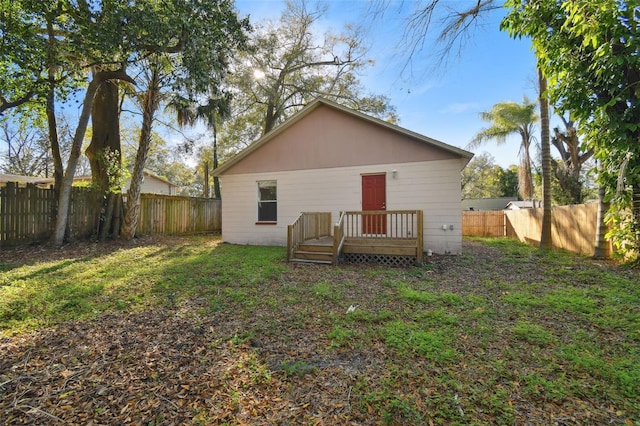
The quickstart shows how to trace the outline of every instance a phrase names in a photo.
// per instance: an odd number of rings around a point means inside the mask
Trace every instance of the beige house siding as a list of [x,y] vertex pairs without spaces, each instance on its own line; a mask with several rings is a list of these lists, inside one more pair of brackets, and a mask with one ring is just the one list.
[[[177,191],[177,185],[171,183],[161,178],[155,176],[147,172],[144,172],[144,176],[141,188],[141,193],[157,194],[166,195],[176,195]],[[130,179],[128,179],[124,186],[124,192],[127,192],[130,187]]]
[[[361,210],[362,197],[361,190],[361,174],[386,173],[387,210],[420,209],[424,211],[424,249],[439,253],[461,253],[461,203],[460,172],[467,160],[457,158],[425,161],[397,162],[381,165],[367,165],[288,171],[280,171],[253,173],[226,173],[220,176],[224,199],[222,204],[223,226],[222,237],[224,241],[237,244],[286,245],[287,226],[293,222],[302,211],[331,211],[333,222],[337,221],[339,212],[346,210]],[[278,218],[276,225],[257,224],[257,182],[263,180],[277,180]],[[447,225],[447,231],[443,230],[443,225]],[[396,170],[395,178],[392,170]]]
[[385,163],[399,163],[460,158],[458,155],[434,145],[429,145],[423,140],[390,128],[370,122],[325,105],[320,105],[302,119],[296,121],[267,143],[260,146],[248,156],[225,171],[224,175],[235,174],[286,171],[309,169],[332,168]]

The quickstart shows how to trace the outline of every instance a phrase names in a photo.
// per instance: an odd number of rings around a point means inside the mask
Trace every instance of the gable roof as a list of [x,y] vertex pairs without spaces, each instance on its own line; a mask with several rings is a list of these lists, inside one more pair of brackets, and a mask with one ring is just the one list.
[[437,148],[451,155],[466,159],[468,163],[474,154],[470,152],[428,137],[368,115],[323,98],[317,98],[295,114],[270,132],[263,136],[248,147],[226,162],[214,170],[212,174],[215,176],[221,175],[281,134],[285,132],[312,112],[323,106],[325,106],[366,122],[426,144],[433,148]]
[[475,198],[463,199],[461,204],[462,206],[462,210],[487,211],[495,211],[502,210],[506,208],[509,202],[517,201],[517,197],[497,197],[495,198]]

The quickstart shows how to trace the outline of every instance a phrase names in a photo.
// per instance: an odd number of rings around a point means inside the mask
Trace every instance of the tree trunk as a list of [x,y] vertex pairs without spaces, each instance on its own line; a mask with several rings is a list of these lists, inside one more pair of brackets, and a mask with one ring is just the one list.
[[111,229],[112,224],[115,205],[115,201],[117,194],[112,192],[106,193],[106,198],[102,198],[103,215],[99,223],[98,237],[98,241],[102,242],[106,241]]
[[[213,127],[214,144],[213,151],[213,165],[214,171],[218,166],[218,154],[217,133],[217,129],[215,125]],[[214,198],[221,199],[220,185],[218,176],[214,176]]]
[[203,193],[203,197],[205,198],[209,198],[210,193],[209,182],[209,162],[205,160],[204,165],[204,172]]
[[633,221],[631,231],[632,229],[632,234],[634,249],[634,254],[636,258],[636,262],[640,263],[640,181],[640,177],[636,177],[636,182],[632,184],[632,195],[631,199],[632,203],[632,219]]
[[[119,120],[119,93],[117,83],[109,82],[100,86],[97,91],[92,106],[91,118],[92,122],[92,137],[90,143],[85,152],[90,162],[93,183],[101,192],[108,192],[112,182],[112,173],[108,161],[113,160],[118,162],[117,166],[120,167],[121,150]],[[115,154],[115,158],[110,157]]]
[[108,80],[116,79],[125,80],[133,83],[133,80],[123,70],[112,72],[106,72],[102,71],[95,74],[88,87],[84,97],[83,105],[74,137],[66,169],[65,170],[58,198],[56,221],[51,241],[54,246],[62,246],[67,225],[72,184],[77,165],[81,152],[82,143],[85,135],[90,115],[92,104],[97,90],[102,83]]
[[550,133],[549,108],[547,90],[547,81],[541,70],[538,68],[541,132],[542,170],[543,192],[543,209],[542,228],[540,244],[540,248],[547,249],[552,249],[552,237],[551,228],[552,224],[551,187],[551,167],[550,144]]
[[133,238],[136,230],[139,213],[139,206],[140,196],[144,167],[147,159],[151,138],[152,123],[159,104],[160,91],[159,72],[156,67],[152,66],[151,76],[147,90],[144,97],[143,114],[143,118],[139,145],[136,157],[136,161],[131,179],[131,184],[127,194],[127,201],[125,205],[124,217],[121,231],[120,238],[124,240],[129,240]]
[[267,105],[265,116],[264,126],[263,131],[263,135],[264,135],[271,131],[275,126],[276,122],[275,109],[275,105],[270,100]]
[[595,243],[594,258],[601,259],[609,258],[611,254],[610,251],[610,245],[605,237],[607,230],[605,220],[605,216],[608,209],[608,203],[605,202],[605,187],[599,185],[598,196],[597,228],[596,230]]
[[108,82],[99,86],[93,102],[91,118],[93,131],[91,141],[85,152],[89,159],[92,175],[92,183],[103,196],[97,200],[96,208],[103,212],[98,233],[98,241],[104,241],[108,238],[112,221],[110,216],[113,212],[113,196],[114,185],[118,183],[121,165],[121,147],[119,121],[119,90],[116,82]]
[[[518,169],[518,192],[522,200],[531,200],[533,197],[533,187],[531,167],[531,163],[528,154],[526,154],[521,161],[520,167]],[[528,152],[528,146],[526,149]]]
[[63,179],[64,171],[61,154],[57,129],[57,121],[55,113],[55,90],[56,86],[55,69],[55,53],[54,49],[55,39],[52,18],[48,17],[47,22],[48,48],[47,52],[48,70],[48,90],[46,102],[46,111],[48,126],[49,139],[54,167],[54,194],[59,195]]

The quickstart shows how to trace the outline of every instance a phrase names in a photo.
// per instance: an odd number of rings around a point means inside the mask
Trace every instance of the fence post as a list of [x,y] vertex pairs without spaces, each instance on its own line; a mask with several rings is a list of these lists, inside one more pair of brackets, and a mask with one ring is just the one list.
[[293,225],[288,225],[287,228],[287,250],[286,259],[288,263],[291,259],[291,250],[293,238]]

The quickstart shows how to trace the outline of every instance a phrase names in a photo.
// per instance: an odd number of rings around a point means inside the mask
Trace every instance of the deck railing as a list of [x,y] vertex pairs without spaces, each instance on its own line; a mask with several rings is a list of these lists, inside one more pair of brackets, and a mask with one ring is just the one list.
[[291,259],[293,254],[298,248],[301,243],[310,239],[317,239],[331,235],[331,212],[302,212],[292,225],[288,225],[287,244],[287,260]]
[[[419,210],[391,210],[387,211],[347,211],[341,213],[338,221],[333,227],[333,263],[337,263],[341,252],[368,254],[383,254],[405,256],[415,256],[417,265],[422,263],[423,249],[423,212]],[[300,215],[293,224],[288,226],[287,249],[287,259],[291,260],[301,244],[310,240],[331,236],[331,213],[325,212],[305,212]]]
[[349,247],[350,251],[356,250],[360,253],[401,254],[408,252],[414,253],[416,258],[416,264],[421,264],[423,260],[423,210],[388,210],[386,211],[345,211],[344,226],[344,236],[349,245],[359,244],[359,248]]
[[345,237],[350,238],[387,239],[391,238],[396,239],[415,239],[419,236],[422,236],[422,211],[418,210],[378,210],[376,211],[349,211],[345,212]]
[[338,221],[334,227],[333,242],[333,262],[335,266],[338,262],[340,253],[344,244],[345,238],[344,226],[345,220],[345,213],[341,211],[340,216]]
[[304,235],[304,239],[317,239],[331,235],[331,212],[302,212]]

